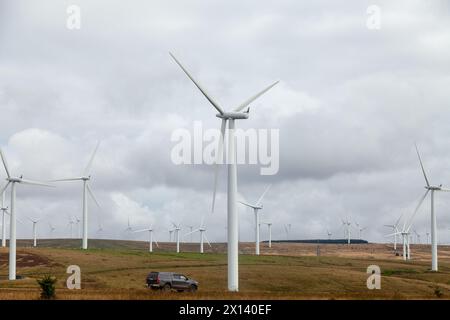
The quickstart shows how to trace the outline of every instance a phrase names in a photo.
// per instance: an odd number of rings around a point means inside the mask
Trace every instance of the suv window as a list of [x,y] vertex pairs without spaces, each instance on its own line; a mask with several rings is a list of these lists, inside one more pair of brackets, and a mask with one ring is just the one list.
[[186,281],[187,279],[188,278],[183,275],[180,275],[180,279]]

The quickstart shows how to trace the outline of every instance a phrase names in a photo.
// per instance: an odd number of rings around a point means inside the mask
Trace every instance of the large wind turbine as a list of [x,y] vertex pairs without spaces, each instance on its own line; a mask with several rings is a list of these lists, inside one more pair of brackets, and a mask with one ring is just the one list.
[[432,191],[430,196],[431,200],[431,239],[432,245],[431,243],[432,259],[432,271],[438,271],[438,262],[437,241],[437,228],[436,217],[434,209],[434,191],[445,191],[449,193],[450,189],[442,187],[442,185],[436,186],[430,185],[429,180],[426,174],[419,151],[417,145],[415,145],[420,164],[422,171],[426,184],[426,190],[423,200],[425,198],[429,191]]
[[193,233],[199,232],[200,234],[200,253],[204,253],[204,240],[206,240],[206,241],[210,247],[212,247],[207,238],[205,232],[206,234],[206,227],[204,223],[204,217],[203,215],[199,228],[189,232],[190,233],[185,234],[185,236],[190,235],[192,236]]
[[82,209],[83,230],[82,245],[82,249],[88,249],[88,213],[87,192],[89,194],[99,208],[101,208],[90,187],[88,182],[91,180],[90,170],[96,153],[99,146],[100,142],[98,142],[90,159],[81,176],[79,177],[51,180],[55,182],[64,181],[82,181],[83,183]]
[[36,219],[32,219],[28,217],[26,218],[32,223],[33,229],[32,227],[33,233],[33,247],[36,247],[37,245],[37,223],[43,219],[44,218]]
[[397,235],[399,232],[399,231],[398,227],[401,219],[403,215],[402,213],[394,225],[384,225],[385,227],[389,227],[393,229],[394,237],[394,251],[398,250],[397,249]]
[[219,113],[216,116],[221,119],[221,134],[218,145],[217,159],[216,164],[212,209],[214,212],[215,198],[217,187],[218,165],[223,159],[222,149],[227,121],[228,123],[228,163],[227,212],[227,225],[228,223],[227,234],[228,278],[228,291],[239,291],[238,252],[239,234],[238,221],[238,217],[236,205],[237,183],[236,153],[235,136],[235,120],[246,119],[249,117],[249,109],[243,112],[250,104],[278,83],[278,81],[272,84],[260,92],[250,98],[234,109],[230,112],[226,112],[189,73],[174,56],[170,53],[171,56],[179,66],[206,98]]
[[153,229],[150,225],[150,227],[146,229],[142,229],[134,231],[132,232],[136,233],[145,232],[149,232],[149,252],[153,252],[153,242],[155,242],[156,246],[159,248],[158,242],[156,241],[157,240],[153,241]]
[[23,176],[17,177],[11,176],[7,163],[6,159],[3,153],[0,148],[0,154],[7,176],[7,183],[0,191],[1,194],[11,185],[10,194],[11,192],[10,211],[10,231],[9,254],[9,280],[16,280],[16,212],[15,208],[16,202],[16,184],[21,184],[36,185],[43,186],[52,187],[52,186],[39,181],[30,180],[21,178]]
[[1,197],[1,206],[0,210],[2,211],[2,247],[6,247],[6,216],[8,213],[8,207],[5,206],[5,191],[3,191]]
[[259,212],[263,207],[261,203],[262,200],[265,195],[271,186],[269,185],[265,190],[258,200],[255,204],[251,204],[246,202],[240,201],[239,202],[244,205],[253,209],[255,217],[255,254],[258,255],[260,254],[260,231],[259,224],[260,226],[259,219]]

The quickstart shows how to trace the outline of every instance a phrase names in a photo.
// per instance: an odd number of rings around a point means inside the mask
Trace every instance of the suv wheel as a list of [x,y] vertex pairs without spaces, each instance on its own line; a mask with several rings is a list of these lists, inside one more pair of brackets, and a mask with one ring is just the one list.
[[197,286],[193,285],[191,285],[189,291],[190,292],[195,293],[197,290]]
[[165,284],[162,288],[162,289],[164,292],[168,292],[171,291],[171,287],[170,284]]

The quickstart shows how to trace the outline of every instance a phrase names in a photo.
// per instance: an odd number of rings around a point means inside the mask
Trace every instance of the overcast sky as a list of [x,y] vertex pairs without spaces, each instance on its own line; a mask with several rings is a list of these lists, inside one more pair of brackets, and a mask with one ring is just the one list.
[[[25,178],[47,180],[81,174],[98,140],[101,144],[92,168],[92,187],[102,207],[101,211],[89,200],[90,238],[95,237],[100,222],[104,227],[103,238],[145,239],[146,235],[129,235],[124,232],[128,217],[134,230],[154,224],[157,240],[167,241],[171,221],[198,226],[203,214],[207,215],[208,238],[212,241],[225,241],[226,234],[226,171],[221,171],[216,213],[210,215],[214,169],[207,165],[174,165],[170,160],[172,131],[182,128],[193,131],[194,121],[202,121],[204,129],[220,127],[215,111],[168,55],[172,51],[219,102],[230,109],[277,79],[280,83],[251,106],[250,120],[236,122],[240,128],[280,129],[280,170],[276,176],[260,176],[259,165],[239,165],[238,189],[241,199],[255,201],[269,183],[273,184],[263,203],[262,220],[273,222],[273,239],[285,239],[284,224],[292,223],[291,238],[325,238],[329,228],[335,237],[343,237],[342,217],[367,227],[363,236],[370,241],[386,241],[384,224],[392,224],[402,213],[409,216],[425,188],[413,142],[418,144],[431,182],[450,186],[450,6],[448,1],[287,1],[128,1],[72,0],[34,1],[0,0],[0,146],[5,153],[12,172]],[[78,182],[65,182],[52,189],[19,185],[17,189],[17,217],[46,217],[38,229],[40,236],[49,236],[49,220],[56,228],[53,236],[68,237],[68,217],[81,216],[82,185]],[[440,242],[450,242],[450,194],[438,193],[435,198]],[[253,213],[239,205],[241,241],[253,240]],[[414,227],[424,238],[430,224],[429,198],[414,220]],[[66,27],[67,7],[73,3],[81,8],[81,30],[70,30]],[[366,11],[369,5],[377,5],[381,10],[381,29],[368,29]],[[31,237],[31,223],[18,226],[18,237]],[[267,239],[266,228],[262,228],[262,238]]]

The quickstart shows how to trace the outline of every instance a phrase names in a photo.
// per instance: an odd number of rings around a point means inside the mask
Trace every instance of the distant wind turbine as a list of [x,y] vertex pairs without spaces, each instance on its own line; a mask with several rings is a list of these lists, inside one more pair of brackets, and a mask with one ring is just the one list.
[[397,248],[397,236],[399,232],[398,226],[399,226],[400,221],[403,216],[403,214],[402,214],[395,223],[394,225],[385,225],[385,227],[388,227],[393,229],[394,237],[394,249],[396,252]]
[[88,193],[97,206],[101,209],[101,208],[88,182],[91,180],[90,170],[92,166],[97,150],[101,142],[98,142],[90,159],[81,176],[79,177],[50,180],[54,182],[67,181],[82,181],[83,185],[82,210],[83,228],[82,249],[88,249],[88,210],[87,195]]
[[268,227],[269,241],[268,239],[269,243],[268,241],[269,245],[269,248],[273,247],[272,246],[272,230],[271,232],[272,223],[270,222],[261,222],[261,224],[266,224]]
[[42,218],[38,219],[30,219],[32,218],[27,217],[29,221],[33,222],[32,223],[33,229],[32,227],[33,235],[33,247],[36,247],[37,245],[37,223],[42,220]]
[[244,205],[253,209],[255,217],[255,254],[258,255],[260,254],[260,234],[259,225],[260,225],[259,221],[260,217],[259,216],[259,212],[263,207],[261,203],[262,200],[269,189],[270,185],[265,189],[265,190],[257,201],[256,203],[252,204],[246,202],[240,201],[239,202]]
[[8,208],[5,204],[5,195],[6,191],[3,191],[1,195],[1,206],[0,210],[2,211],[2,247],[6,247],[6,216],[8,213]]
[[206,240],[206,241],[211,248],[211,245],[208,240],[206,236],[206,229],[207,231],[204,221],[204,217],[203,215],[199,228],[195,229],[196,230],[191,231],[184,236],[191,235],[192,238],[193,233],[199,232],[200,234],[200,253],[204,253],[204,240]]
[[159,248],[158,242],[155,240],[153,240],[153,229],[151,225],[149,228],[133,231],[134,233],[149,232],[149,252],[153,252],[153,242],[155,242],[156,246]]

